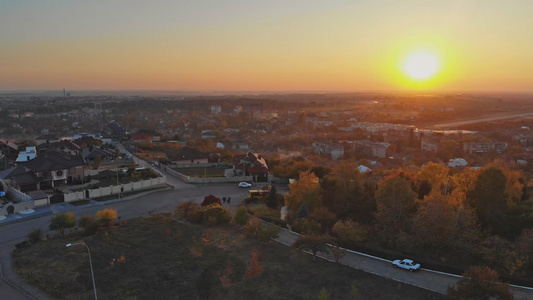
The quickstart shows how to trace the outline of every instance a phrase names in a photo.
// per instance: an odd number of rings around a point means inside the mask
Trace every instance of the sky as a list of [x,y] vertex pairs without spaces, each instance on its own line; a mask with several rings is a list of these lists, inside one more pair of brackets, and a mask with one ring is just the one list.
[[[72,0],[0,0],[0,90],[147,90],[242,91],[402,91],[421,90],[444,91],[533,91],[533,0],[374,0],[370,1],[346,0],[267,0],[167,0],[94,0],[90,1]],[[405,71],[405,62],[414,53],[426,53],[438,61],[437,71],[427,78],[416,78]]]

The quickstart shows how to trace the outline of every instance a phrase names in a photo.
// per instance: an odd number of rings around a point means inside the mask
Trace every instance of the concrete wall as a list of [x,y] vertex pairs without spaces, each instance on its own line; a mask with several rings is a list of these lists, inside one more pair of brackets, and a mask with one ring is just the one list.
[[[87,190],[90,198],[94,198],[112,195],[117,195],[121,192],[121,188],[123,188],[123,192],[128,192],[132,191],[145,189],[153,187],[162,186],[166,184],[166,176],[151,179],[125,184],[114,186],[103,187],[96,189],[91,189]],[[86,191],[66,193],[64,195],[65,202],[70,202],[75,201],[82,200],[86,199]]]
[[[175,177],[187,183],[226,183],[237,182],[248,181],[248,182],[253,180],[253,176],[228,177],[212,177],[204,178],[190,177],[167,167],[166,170],[170,175]],[[211,165],[216,165],[215,163]]]
[[13,206],[14,210],[14,213],[18,213],[18,212],[27,210],[32,209],[35,207],[34,201],[25,201],[23,202],[18,203],[8,202],[7,204],[0,208],[0,216],[4,216],[8,215],[8,208],[12,206]]

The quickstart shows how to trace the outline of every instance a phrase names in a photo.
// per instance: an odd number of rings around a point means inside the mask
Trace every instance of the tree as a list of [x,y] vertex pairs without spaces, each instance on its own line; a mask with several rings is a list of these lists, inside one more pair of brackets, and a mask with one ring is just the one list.
[[244,226],[247,224],[251,217],[246,208],[247,207],[242,206],[240,207],[239,207],[234,216],[234,222],[242,227],[243,226]]
[[269,242],[273,239],[275,239],[279,237],[280,228],[276,226],[269,224],[265,224],[263,225],[262,225],[258,233],[259,238],[264,242],[268,241]]
[[449,168],[443,164],[429,162],[428,164],[423,166],[421,170],[417,175],[418,180],[422,182],[428,182],[432,189],[437,189],[443,194],[447,192]]
[[117,218],[117,211],[112,209],[103,209],[105,210],[98,211],[97,214],[96,220],[99,221],[103,222],[106,226],[107,227],[109,227],[110,223],[116,218]]
[[475,210],[479,219],[480,225],[485,229],[491,230],[496,233],[504,232],[505,230],[504,218],[508,208],[506,197],[506,187],[507,179],[503,171],[496,167],[489,167],[481,170],[477,177],[474,187],[469,198],[470,204]]
[[363,228],[357,223],[349,219],[342,221],[337,221],[332,229],[333,233],[342,241],[347,242],[361,242],[367,240],[367,231]]
[[259,264],[257,251],[252,252],[252,257],[250,261],[249,266],[246,270],[246,276],[249,278],[253,278],[259,276],[264,270],[264,268]]
[[386,230],[396,231],[399,229],[398,225],[409,211],[414,204],[416,195],[411,188],[411,182],[407,179],[400,175],[396,175],[381,182],[376,193],[377,209],[376,216],[379,226]]
[[57,215],[51,219],[51,222],[49,228],[50,230],[54,230],[58,231],[62,234],[64,234],[65,229],[69,228],[73,228],[76,224],[76,222],[75,217],[73,212],[69,212],[65,213],[57,214]]
[[331,241],[331,237],[328,235],[317,235],[311,234],[306,236],[300,235],[296,241],[290,246],[293,248],[304,251],[311,251],[313,255],[313,260],[315,260],[318,252],[329,253],[329,249],[328,245]]
[[458,281],[455,288],[449,287],[447,293],[448,299],[454,300],[465,299],[479,300],[494,299],[513,299],[513,296],[509,289],[508,285],[501,282],[497,273],[493,270],[487,267],[472,266],[463,274],[463,278]]
[[294,182],[289,185],[290,193],[285,196],[285,204],[289,209],[289,211],[293,216],[304,203],[310,212],[311,211],[320,206],[322,201],[320,187],[318,177],[315,176],[314,173],[304,172],[300,172],[300,176],[299,180]]
[[176,211],[180,212],[183,214],[183,218],[186,219],[187,219],[188,214],[198,209],[199,205],[196,203],[191,201],[187,201],[187,202],[181,204],[176,207]]

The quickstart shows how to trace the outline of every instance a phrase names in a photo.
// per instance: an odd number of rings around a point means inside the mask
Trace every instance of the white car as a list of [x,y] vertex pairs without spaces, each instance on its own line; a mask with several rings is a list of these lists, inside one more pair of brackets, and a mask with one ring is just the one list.
[[240,182],[238,186],[241,188],[248,188],[252,186],[252,185],[246,182]]
[[393,261],[392,264],[395,268],[400,268],[411,271],[411,272],[416,271],[418,271],[420,268],[420,264],[416,263],[413,261],[409,259],[405,259],[401,260],[398,259]]

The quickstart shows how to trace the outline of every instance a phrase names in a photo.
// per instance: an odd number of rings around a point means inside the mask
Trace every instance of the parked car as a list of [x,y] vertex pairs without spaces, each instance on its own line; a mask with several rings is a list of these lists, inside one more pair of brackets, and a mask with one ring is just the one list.
[[411,272],[416,271],[418,271],[420,268],[420,264],[416,263],[413,261],[409,259],[405,259],[401,260],[399,259],[393,261],[392,264],[395,268],[400,268],[411,271]]
[[248,188],[252,186],[250,183],[244,182],[240,182],[238,186],[241,188]]

